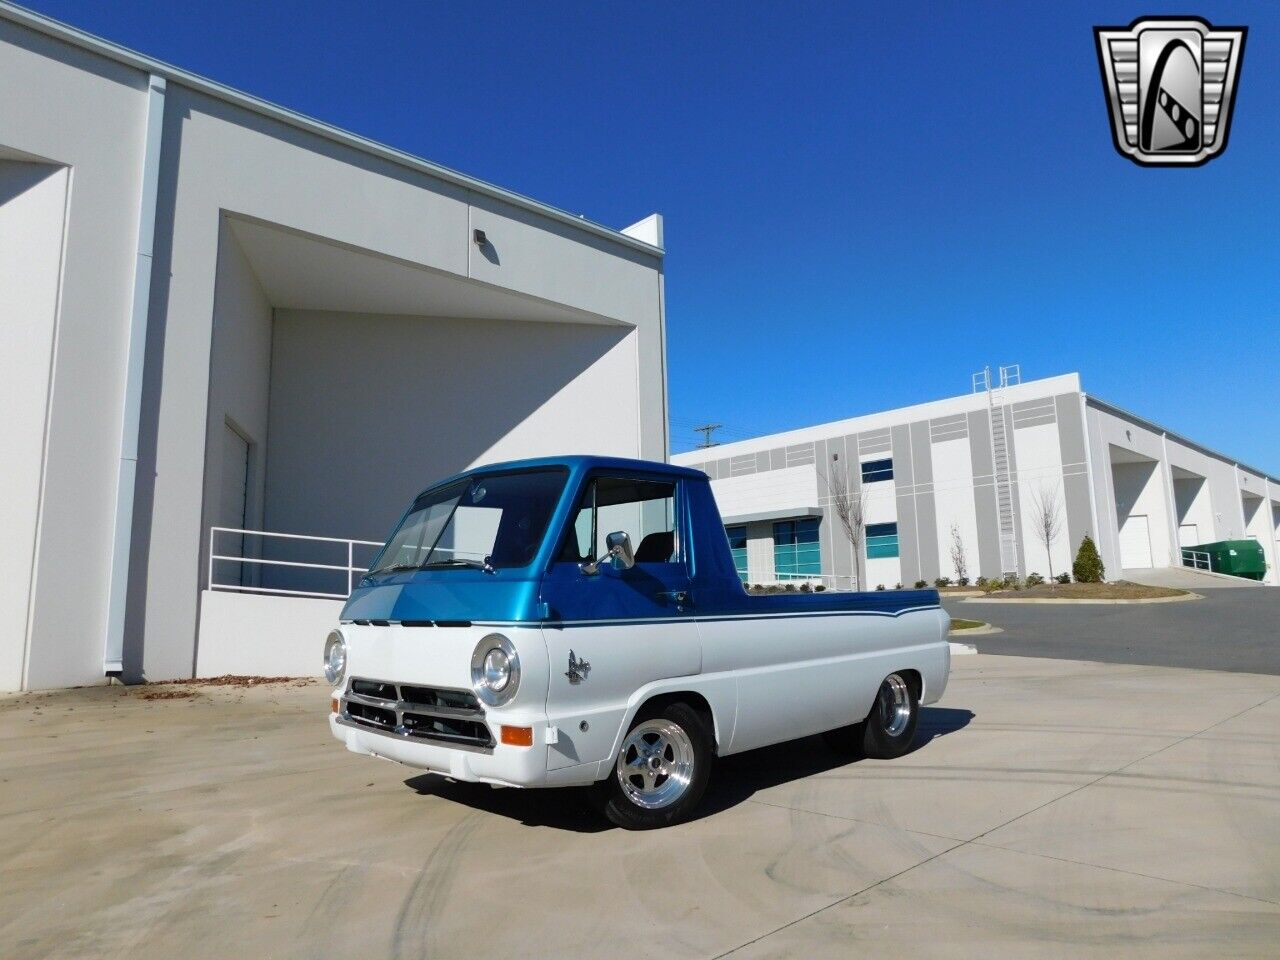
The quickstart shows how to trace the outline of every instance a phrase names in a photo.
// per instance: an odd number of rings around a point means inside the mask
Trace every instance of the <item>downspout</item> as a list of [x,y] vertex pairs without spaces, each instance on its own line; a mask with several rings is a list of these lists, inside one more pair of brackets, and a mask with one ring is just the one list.
[[1162,453],[1161,474],[1165,493],[1165,507],[1168,512],[1167,535],[1171,535],[1169,558],[1172,567],[1182,567],[1182,555],[1180,541],[1180,526],[1173,478],[1166,431],[1161,432]]
[[104,654],[104,673],[120,673],[123,665],[124,635],[132,541],[144,367],[146,349],[166,87],[165,78],[153,74],[149,76],[147,113],[132,301],[128,333],[126,377],[115,508],[107,625]]
[[1265,540],[1263,544],[1265,548],[1264,554],[1272,558],[1271,571],[1273,581],[1280,583],[1280,558],[1276,558],[1276,549],[1280,544],[1280,540],[1277,536],[1275,520],[1275,509],[1273,505],[1271,483],[1270,478],[1264,474],[1263,478],[1264,490],[1264,502],[1260,508],[1265,511],[1263,528]]
[[1246,535],[1246,522],[1243,504],[1241,474],[1238,463],[1233,463],[1233,473],[1235,481],[1235,501],[1239,523],[1239,532],[1238,539],[1245,539]]
[[[1084,438],[1084,448],[1087,484],[1092,530],[1087,532],[1097,542],[1101,540],[1101,531],[1099,525],[1095,486],[1094,468],[1091,449],[1092,439],[1092,434],[1089,427],[1087,396],[1082,391],[1079,395],[1079,401],[1082,430]],[[1069,553],[1072,560],[1076,554],[1073,548]]]

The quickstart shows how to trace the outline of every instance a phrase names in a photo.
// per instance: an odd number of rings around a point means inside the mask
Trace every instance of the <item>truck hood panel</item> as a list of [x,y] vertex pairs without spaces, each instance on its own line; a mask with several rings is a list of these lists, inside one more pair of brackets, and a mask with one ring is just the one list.
[[537,581],[502,579],[502,572],[495,574],[466,570],[445,570],[396,575],[369,586],[358,586],[350,596],[341,615],[342,620],[524,622],[536,620]]

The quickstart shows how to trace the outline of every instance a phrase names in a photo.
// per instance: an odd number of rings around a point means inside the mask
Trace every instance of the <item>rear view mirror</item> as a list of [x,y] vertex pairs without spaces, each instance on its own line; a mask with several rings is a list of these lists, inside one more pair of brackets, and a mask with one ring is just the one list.
[[623,569],[630,569],[635,564],[634,551],[629,536],[626,532],[619,531],[608,534],[606,538],[607,555],[614,561],[615,565]]
[[612,563],[616,569],[629,569],[634,566],[635,561],[633,548],[628,534],[622,530],[607,534],[605,542],[607,552],[597,560],[588,561],[580,565],[582,572],[591,576],[598,574],[600,565],[607,561]]

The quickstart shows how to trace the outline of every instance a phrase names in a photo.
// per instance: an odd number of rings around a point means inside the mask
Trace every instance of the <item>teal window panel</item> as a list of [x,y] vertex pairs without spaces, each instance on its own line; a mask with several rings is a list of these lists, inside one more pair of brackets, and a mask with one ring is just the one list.
[[893,523],[871,524],[866,527],[866,555],[868,559],[899,557],[899,539],[897,522]]
[[774,524],[774,550],[775,572],[781,579],[817,576],[821,574],[821,563],[818,518],[806,518],[801,520],[783,521]]
[[727,527],[726,532],[729,542],[735,568],[740,578],[746,581],[748,573],[747,542],[747,533],[745,527]]

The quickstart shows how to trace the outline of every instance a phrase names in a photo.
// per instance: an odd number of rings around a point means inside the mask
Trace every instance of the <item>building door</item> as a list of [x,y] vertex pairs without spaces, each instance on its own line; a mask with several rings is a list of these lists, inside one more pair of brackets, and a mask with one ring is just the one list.
[[1197,523],[1184,523],[1179,526],[1179,543],[1180,547],[1185,548],[1200,544]]
[[1153,567],[1148,517],[1144,515],[1129,515],[1119,533],[1120,561],[1122,569],[1144,569]]
[[[221,491],[217,526],[240,530],[245,528],[249,461],[249,441],[229,424],[224,424],[223,438]],[[215,583],[237,585],[243,583],[244,564],[216,560]],[[214,553],[225,556],[243,556],[244,536],[221,533],[217,535]]]

